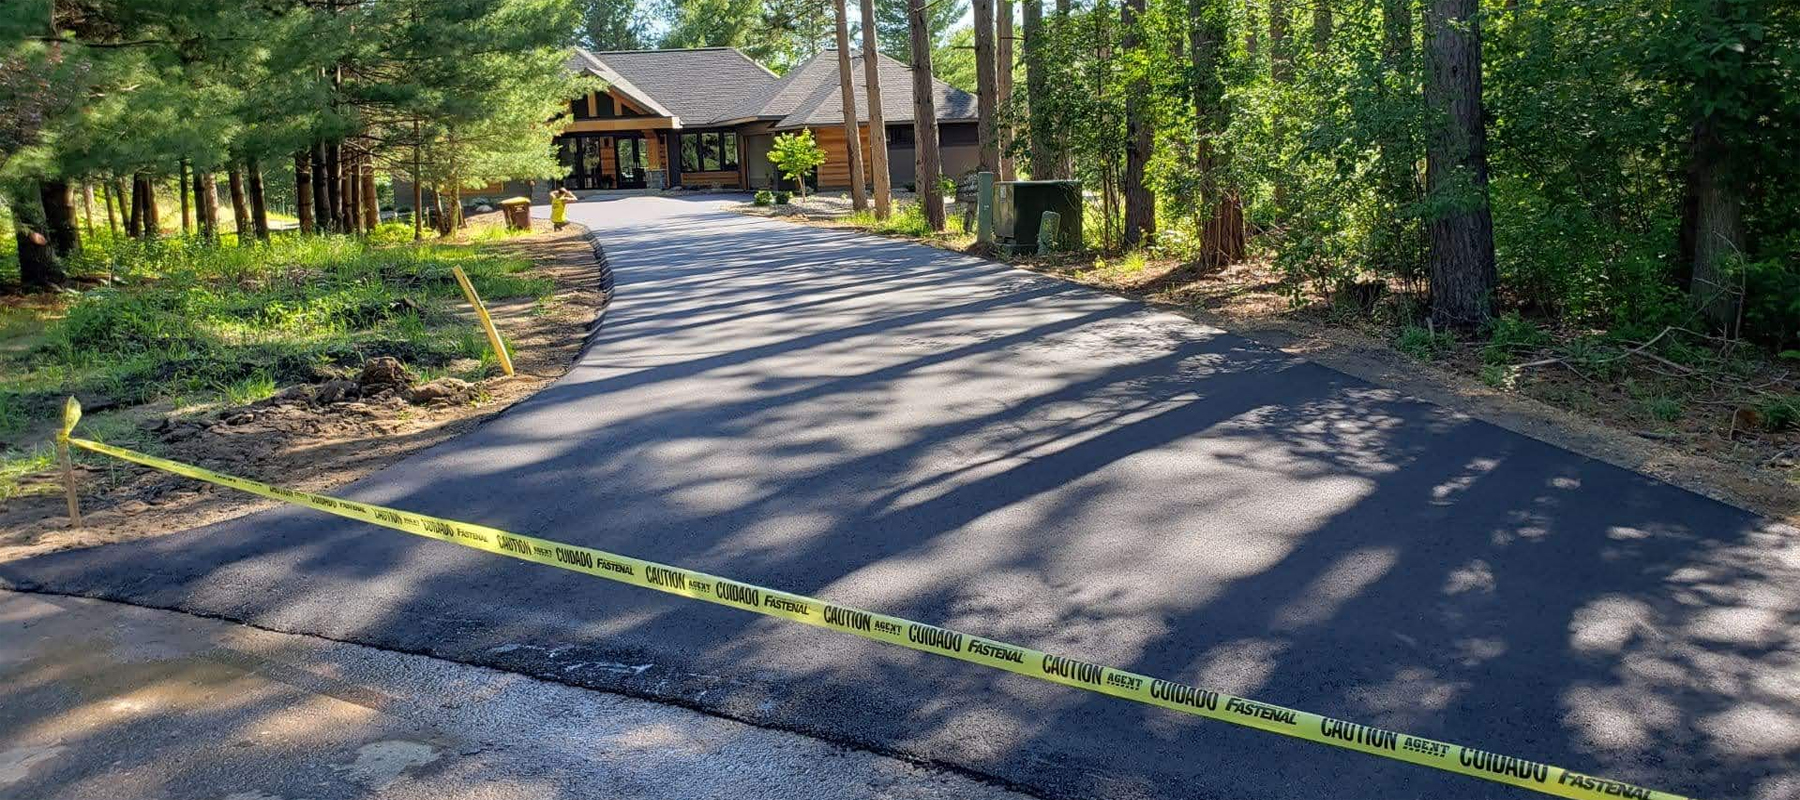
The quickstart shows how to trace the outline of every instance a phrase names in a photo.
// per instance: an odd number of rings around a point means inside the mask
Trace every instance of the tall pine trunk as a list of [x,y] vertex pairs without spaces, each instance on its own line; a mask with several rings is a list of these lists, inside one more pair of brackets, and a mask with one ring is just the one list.
[[419,140],[421,134],[419,122],[415,120],[413,125],[412,166],[411,172],[413,241],[422,241],[424,211],[422,163],[422,146]]
[[928,225],[932,231],[944,231],[946,223],[943,192],[939,182],[941,170],[933,81],[931,67],[931,35],[926,19],[926,0],[908,0],[910,39],[914,61],[912,72],[915,144],[915,183]]
[[197,229],[201,238],[208,242],[216,242],[218,238],[217,191],[215,176],[211,171],[196,168],[193,175],[193,183]]
[[998,79],[995,58],[994,27],[994,0],[972,0],[977,98],[979,171],[999,172],[999,146],[997,120]]
[[346,222],[346,206],[343,188],[343,149],[340,143],[333,142],[326,145],[326,187],[328,210],[328,216],[334,231],[348,233],[350,229]]
[[109,234],[116,236],[119,232],[118,220],[114,213],[113,182],[103,181],[101,185],[102,191],[101,198],[106,214]]
[[81,244],[74,203],[73,189],[67,181],[46,179],[39,182],[40,198],[44,216],[44,230],[58,259],[69,257],[79,252]]
[[860,0],[860,17],[863,22],[862,27],[866,98],[868,102],[870,155],[874,194],[873,201],[877,219],[887,220],[891,213],[891,180],[881,85],[879,78],[879,55],[876,26],[866,21],[876,19],[873,0]]
[[361,195],[363,200],[363,224],[365,230],[372,231],[379,225],[380,213],[378,190],[375,178],[375,166],[371,155],[365,154],[361,173],[362,187]]
[[184,236],[191,233],[189,190],[190,192],[190,172],[188,159],[180,159],[178,167],[178,195],[180,199],[181,221],[181,229]]
[[1488,177],[1483,116],[1479,0],[1430,0],[1427,23],[1429,71],[1424,97],[1432,120],[1427,149],[1427,191],[1434,214],[1428,226],[1431,269],[1432,318],[1445,327],[1473,328],[1485,322],[1491,314],[1492,294],[1497,281],[1492,222],[1488,200]]
[[309,151],[297,151],[294,156],[295,194],[296,215],[300,232],[304,235],[311,235],[318,232],[314,208],[312,162]]
[[254,236],[260,241],[267,241],[270,237],[264,182],[259,160],[255,158],[251,158],[246,161],[247,180]]
[[1743,212],[1744,198],[1732,161],[1730,147],[1718,133],[1714,118],[1710,115],[1695,125],[1692,135],[1680,235],[1681,263],[1688,272],[1689,303],[1706,318],[1713,328],[1735,337],[1738,333],[1744,295],[1742,280],[1731,267],[1733,258],[1742,254],[1745,243]]
[[999,121],[1000,172],[999,179],[1007,181],[1016,180],[1015,158],[1012,152],[1014,138],[1011,121],[1016,116],[1013,107],[1013,92],[1015,59],[1014,0],[999,0],[996,6],[996,60],[998,104],[1003,116]]
[[1048,132],[1049,124],[1046,118],[1049,106],[1047,68],[1043,62],[1048,56],[1043,23],[1043,0],[1024,0],[1022,15],[1022,26],[1025,43],[1026,96],[1029,142],[1028,165],[1033,179],[1050,178],[1054,172],[1055,155]]
[[64,282],[66,278],[48,233],[41,198],[45,191],[41,188],[34,192],[29,188],[21,188],[14,197],[10,192],[7,204],[10,208],[17,256],[19,264],[21,285],[29,292],[48,289]]
[[315,231],[322,233],[335,232],[335,221],[332,215],[329,185],[329,176],[326,166],[326,145],[320,141],[314,143],[309,156],[311,163],[310,174],[313,186],[312,191]]
[[[1147,78],[1135,75],[1128,88],[1125,104],[1126,126],[1126,160],[1122,183],[1124,199],[1123,244],[1127,249],[1143,245],[1155,233],[1155,199],[1145,180],[1146,169],[1154,147],[1154,126],[1147,117],[1147,104],[1152,100]],[[1128,55],[1143,45],[1139,29],[1141,17],[1146,9],[1146,0],[1125,0],[1121,7],[1122,48]]]
[[1378,222],[1386,242],[1379,250],[1377,269],[1400,276],[1412,291],[1417,291],[1425,273],[1424,243],[1411,216],[1421,197],[1418,164],[1421,155],[1416,137],[1404,121],[1408,115],[1395,106],[1398,100],[1417,96],[1416,61],[1412,7],[1414,0],[1382,0],[1382,54],[1384,73],[1378,89],[1384,122],[1377,139],[1377,186],[1387,208]]
[[1241,196],[1225,179],[1226,154],[1220,141],[1229,121],[1225,98],[1225,72],[1230,30],[1228,0],[1190,0],[1190,53],[1194,84],[1192,88],[1196,124],[1195,167],[1200,179],[1201,201],[1199,205],[1202,251],[1199,261],[1205,268],[1216,269],[1241,261],[1246,253],[1246,238]]
[[850,176],[850,187],[854,211],[862,211],[868,209],[868,202],[856,105],[853,87],[853,75],[848,28],[846,0],[834,0],[835,24],[835,36],[842,115],[845,134],[847,163]]
[[241,167],[234,165],[228,171],[228,187],[232,206],[235,232],[240,246],[246,243],[251,238],[249,212],[245,194],[244,180]]

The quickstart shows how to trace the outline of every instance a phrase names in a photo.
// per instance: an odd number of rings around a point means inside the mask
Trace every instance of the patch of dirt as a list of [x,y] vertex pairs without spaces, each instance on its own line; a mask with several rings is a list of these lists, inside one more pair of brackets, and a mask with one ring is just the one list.
[[[490,311],[511,351],[516,375],[468,382],[446,377],[419,386],[396,361],[374,358],[357,378],[286,387],[267,401],[190,416],[172,416],[167,407],[141,407],[127,412],[154,441],[158,455],[232,474],[306,491],[324,492],[356,480],[423,449],[469,431],[563,375],[579,353],[603,306],[600,265],[580,226],[551,233],[546,222],[531,235],[494,242],[489,246],[530,258],[535,273],[555,280],[555,300],[542,305],[526,300],[490,304]],[[84,525],[70,527],[62,491],[29,493],[0,505],[0,563],[55,551],[154,537],[237,517],[275,506],[274,501],[120,462],[97,468],[77,467]],[[60,472],[34,476],[33,481],[60,485]],[[465,310],[469,325],[477,324],[472,310]]]
[[[1552,364],[1512,372],[1506,384],[1491,387],[1480,378],[1484,366],[1478,346],[1460,346],[1436,361],[1422,361],[1393,347],[1391,331],[1367,320],[1335,316],[1318,304],[1295,309],[1283,291],[1282,277],[1267,262],[1254,260],[1212,273],[1172,261],[1151,261],[1138,271],[1096,266],[1092,255],[1016,259],[1013,265],[1143,301],[1380,385],[1387,386],[1527,436],[1660,479],[1695,492],[1791,524],[1800,525],[1800,431],[1773,432],[1745,427],[1741,406],[1703,376],[1673,387],[1666,367],[1637,358],[1621,359],[1622,374],[1602,381]],[[1680,420],[1662,421],[1645,411],[1645,398],[1667,389],[1688,399]],[[1800,391],[1794,372],[1776,367],[1749,380],[1791,392]]]

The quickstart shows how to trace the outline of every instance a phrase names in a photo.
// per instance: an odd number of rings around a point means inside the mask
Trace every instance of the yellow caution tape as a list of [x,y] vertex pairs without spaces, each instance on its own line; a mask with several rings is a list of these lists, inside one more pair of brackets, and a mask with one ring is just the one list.
[[1683,800],[1682,796],[1570,771],[1559,767],[1337,719],[1151,677],[944,628],[631,557],[467,523],[282,488],[83,439],[69,439],[73,446],[195,479],[462,546],[824,628],[1162,708],[1560,796],[1590,800]]

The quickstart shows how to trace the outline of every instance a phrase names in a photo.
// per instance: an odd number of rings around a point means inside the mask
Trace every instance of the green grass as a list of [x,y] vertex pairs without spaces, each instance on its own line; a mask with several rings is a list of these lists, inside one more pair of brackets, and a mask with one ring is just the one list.
[[[403,244],[379,244],[384,238],[282,236],[263,246],[207,245],[179,236],[144,242],[101,235],[84,242],[84,251],[68,265],[72,275],[114,277],[116,282],[84,291],[67,302],[12,309],[0,316],[0,496],[17,489],[17,478],[42,466],[39,437],[67,394],[104,397],[128,406],[152,401],[249,403],[272,395],[282,386],[355,371],[368,358],[391,355],[416,368],[443,368],[460,358],[487,359],[485,338],[459,312],[466,303],[450,269],[460,265],[485,300],[552,297],[555,282],[526,273],[530,262],[477,244],[411,244],[409,228]],[[105,415],[83,422],[84,432],[104,423]]]
[[872,210],[857,211],[839,219],[841,223],[860,228],[881,235],[894,235],[918,238],[957,237],[966,234],[960,215],[947,215],[945,232],[939,233],[931,230],[922,205],[915,201],[896,204],[888,220],[878,220]]
[[1427,361],[1434,360],[1450,352],[1456,344],[1455,337],[1446,332],[1434,333],[1422,326],[1409,325],[1402,329],[1395,341],[1395,347],[1401,351],[1418,359]]

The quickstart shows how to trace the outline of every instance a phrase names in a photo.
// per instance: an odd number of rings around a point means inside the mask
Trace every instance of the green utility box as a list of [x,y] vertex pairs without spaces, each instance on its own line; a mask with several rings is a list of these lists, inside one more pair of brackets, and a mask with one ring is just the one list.
[[996,185],[993,217],[995,237],[998,245],[1013,253],[1036,252],[1040,225],[1044,212],[1053,211],[1060,215],[1060,228],[1055,237],[1058,249],[1075,249],[1082,240],[1082,203],[1080,182],[1070,180],[1001,182]]

